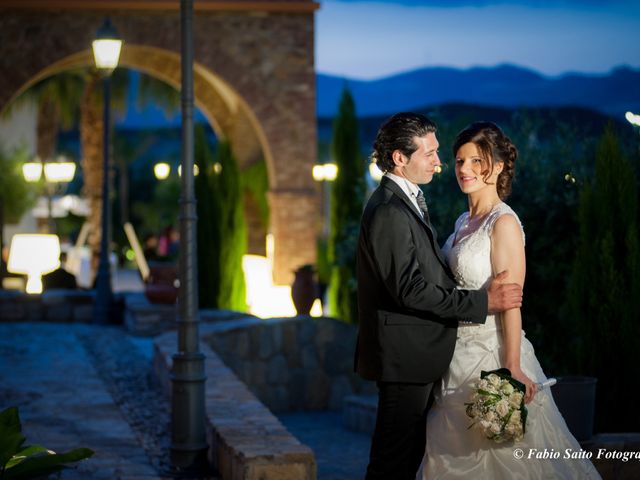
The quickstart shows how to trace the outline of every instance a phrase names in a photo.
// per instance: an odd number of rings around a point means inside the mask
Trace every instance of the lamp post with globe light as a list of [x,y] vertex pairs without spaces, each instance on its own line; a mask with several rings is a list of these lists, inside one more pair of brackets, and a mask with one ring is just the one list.
[[[159,162],[154,164],[153,171],[156,179],[161,181],[167,179],[171,173],[171,166],[166,162]],[[193,164],[193,176],[199,176],[199,168],[197,164]],[[221,165],[219,163],[215,163],[213,167],[214,173],[219,173],[221,169]],[[182,178],[182,169],[180,164],[177,169],[178,176]]]
[[108,17],[97,31],[96,39],[92,43],[95,64],[98,70],[102,75],[104,108],[103,126],[104,130],[103,145],[103,168],[100,255],[96,283],[96,299],[94,313],[94,322],[99,323],[108,323],[112,297],[111,280],[111,273],[109,260],[110,216],[109,189],[109,152],[111,75],[118,64],[122,42]]
[[164,180],[169,177],[170,171],[170,166],[168,163],[164,162],[159,162],[154,165],[154,174],[157,180]]
[[174,476],[200,477],[208,469],[207,450],[205,400],[205,358],[199,348],[199,320],[197,282],[197,220],[194,181],[194,143],[193,120],[194,103],[193,76],[194,59],[193,38],[193,0],[180,0],[181,39],[181,74],[182,134],[180,219],[179,275],[180,284],[178,317],[177,322],[178,350],[172,357],[171,428],[172,432],[170,457]]
[[76,166],[74,162],[67,161],[63,156],[59,156],[56,161],[52,162],[42,160],[37,157],[34,161],[23,164],[22,169],[24,179],[30,183],[34,183],[39,182],[43,177],[45,186],[47,219],[47,233],[54,234],[53,209],[53,197],[57,185],[70,182],[73,178],[75,174]]
[[330,182],[334,182],[338,174],[338,166],[334,163],[317,164],[313,167],[312,172],[313,179],[317,182],[324,183],[321,187],[321,197],[323,228],[323,236],[328,236],[328,226],[329,198]]

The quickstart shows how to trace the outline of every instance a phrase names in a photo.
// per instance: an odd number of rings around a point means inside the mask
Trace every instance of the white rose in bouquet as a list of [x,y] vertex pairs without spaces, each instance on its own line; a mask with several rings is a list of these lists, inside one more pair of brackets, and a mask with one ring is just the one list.
[[503,400],[498,401],[495,408],[496,413],[502,418],[506,417],[509,412],[509,405],[508,401],[503,399]]
[[486,437],[498,443],[508,441],[517,441],[522,439],[525,432],[527,411],[523,401],[525,389],[524,385],[512,377],[509,369],[499,369],[494,371],[481,373],[481,379],[475,384],[470,403],[466,403],[466,414],[473,419],[474,423],[483,433]]
[[506,382],[505,383],[501,388],[501,392],[507,395],[511,395],[514,391],[515,390],[513,386],[510,383]]
[[501,381],[500,377],[494,374],[490,374],[487,378],[490,384],[494,387],[499,387],[501,383]]
[[522,402],[523,398],[523,394],[519,391],[515,391],[510,395],[508,401],[509,401],[509,405],[513,408],[519,408]]

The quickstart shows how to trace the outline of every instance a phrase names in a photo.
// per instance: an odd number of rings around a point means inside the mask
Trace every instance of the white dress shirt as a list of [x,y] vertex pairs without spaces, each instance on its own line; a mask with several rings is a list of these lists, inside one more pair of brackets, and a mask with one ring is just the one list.
[[411,201],[414,206],[419,213],[424,219],[424,215],[419,207],[417,201],[417,196],[421,189],[415,184],[414,184],[405,178],[395,175],[389,172],[384,175],[394,181],[403,191]]

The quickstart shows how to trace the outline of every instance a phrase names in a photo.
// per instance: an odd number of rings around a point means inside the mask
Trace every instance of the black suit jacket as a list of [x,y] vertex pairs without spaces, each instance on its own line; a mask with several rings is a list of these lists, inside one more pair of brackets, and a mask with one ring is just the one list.
[[487,295],[485,291],[458,290],[453,276],[440,250],[433,231],[400,187],[391,179],[383,177],[380,185],[369,199],[362,217],[357,256],[359,330],[355,362],[356,371],[365,379],[390,382],[428,383],[439,379],[450,363],[454,348],[458,321],[484,323],[487,313]]

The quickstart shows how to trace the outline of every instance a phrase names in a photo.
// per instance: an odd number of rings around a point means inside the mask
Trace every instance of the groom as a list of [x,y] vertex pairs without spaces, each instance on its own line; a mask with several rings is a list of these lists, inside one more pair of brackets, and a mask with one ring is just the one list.
[[497,275],[486,290],[457,290],[453,275],[447,265],[438,245],[435,232],[431,226],[425,200],[418,185],[430,183],[436,166],[440,166],[435,124],[423,115],[412,113],[399,113],[387,120],[379,130],[374,144],[372,157],[385,175],[366,205],[362,218],[357,257],[359,332],[356,350],[356,370],[363,378],[376,381],[378,386],[378,411],[366,479],[414,480],[425,450],[426,432],[425,422],[429,399],[434,384],[446,370],[453,354],[458,322],[484,323],[488,312],[497,312],[521,306],[522,290],[518,285],[499,283],[504,274]]

